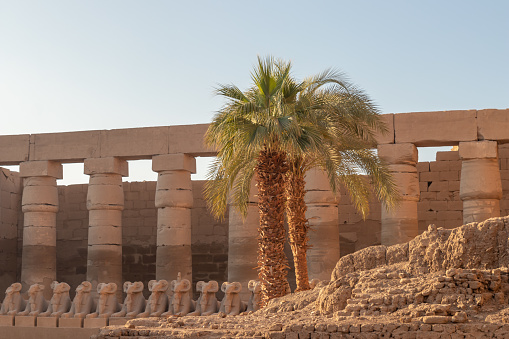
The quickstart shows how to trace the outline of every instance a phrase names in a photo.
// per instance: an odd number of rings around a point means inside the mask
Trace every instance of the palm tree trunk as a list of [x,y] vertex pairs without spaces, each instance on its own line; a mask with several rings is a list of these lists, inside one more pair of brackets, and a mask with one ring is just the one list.
[[285,232],[284,223],[285,201],[285,179],[288,168],[285,154],[264,149],[260,152],[257,167],[256,166],[260,220],[258,231],[258,276],[261,283],[261,296],[260,307],[265,306],[270,299],[286,295],[288,283],[287,278],[288,263],[284,252]]
[[287,202],[286,211],[288,223],[289,242],[293,255],[297,287],[295,292],[302,291],[310,289],[308,274],[307,261],[306,254],[309,247],[308,242],[309,240],[308,235],[309,225],[305,215],[307,208],[304,198],[305,192],[305,187],[304,174],[301,167],[297,164],[288,172],[286,190]]

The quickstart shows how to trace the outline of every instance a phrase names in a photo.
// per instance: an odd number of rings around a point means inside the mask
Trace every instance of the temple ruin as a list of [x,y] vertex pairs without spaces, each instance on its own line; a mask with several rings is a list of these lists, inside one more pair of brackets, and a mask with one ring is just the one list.
[[[174,280],[180,271],[183,278],[195,283],[199,281],[240,282],[246,294],[248,281],[256,278],[256,260],[258,214],[254,189],[247,219],[243,220],[232,205],[224,220],[214,220],[206,209],[202,193],[204,181],[191,181],[191,174],[196,172],[195,157],[212,157],[216,153],[202,144],[208,124],[108,130],[0,136],[0,166],[19,165],[19,173],[0,168],[0,276],[0,290],[4,291],[13,283],[20,282],[25,293],[32,284],[44,284],[46,300],[51,298],[51,282],[58,281],[69,283],[71,294],[84,280],[96,285],[113,282],[120,288],[125,281]],[[329,280],[340,257],[371,245],[393,245],[407,242],[428,229],[429,224],[449,228],[509,214],[509,110],[488,109],[390,114],[382,115],[391,132],[379,137],[378,155],[389,163],[403,198],[398,208],[388,212],[375,199],[371,203],[371,212],[364,221],[346,196],[333,196],[321,171],[311,171],[306,178],[308,217],[313,230],[310,235],[312,247],[308,253],[309,279]],[[158,173],[158,182],[122,182],[122,177],[128,176],[128,160],[152,159],[152,170]],[[90,176],[89,184],[58,186],[56,180],[62,177],[64,163],[84,163],[84,173]],[[438,152],[436,162],[418,162],[418,147],[458,146],[458,150]]]

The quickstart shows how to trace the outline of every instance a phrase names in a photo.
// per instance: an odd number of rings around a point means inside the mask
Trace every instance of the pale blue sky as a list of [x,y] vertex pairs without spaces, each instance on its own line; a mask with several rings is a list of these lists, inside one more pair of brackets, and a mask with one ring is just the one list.
[[[177,1],[74,0],[48,1],[0,0],[0,134],[16,134],[203,123],[209,122],[222,101],[211,94],[216,83],[234,83],[243,89],[249,85],[249,73],[258,55],[272,55],[293,61],[296,77],[303,77],[333,67],[346,72],[352,81],[367,91],[385,113],[464,109],[509,108],[509,1],[410,1]],[[153,180],[149,161],[131,166],[132,180]],[[86,181],[88,177],[79,175],[80,165],[66,166],[64,183]]]

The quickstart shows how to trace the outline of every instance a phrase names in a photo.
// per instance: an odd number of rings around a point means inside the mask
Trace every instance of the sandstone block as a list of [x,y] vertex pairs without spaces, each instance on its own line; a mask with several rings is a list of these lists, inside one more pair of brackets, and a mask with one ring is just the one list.
[[190,173],[189,171],[181,170],[172,170],[170,171],[164,171],[159,173],[157,181],[156,190],[181,190],[179,189],[188,190],[192,190],[192,183]]
[[63,171],[62,164],[58,162],[52,161],[30,161],[26,162],[22,162],[20,165],[20,177],[28,177],[47,176],[59,179],[63,179]]
[[34,246],[39,245],[52,246],[56,246],[56,229],[55,225],[48,227],[38,226],[40,227],[27,227],[26,224],[23,230],[23,246]]
[[192,156],[182,153],[177,153],[175,154],[171,154],[157,155],[152,158],[152,169],[154,172],[173,171],[185,171],[193,173],[196,173],[196,159]]
[[0,136],[0,165],[15,165],[29,160],[29,141],[31,135],[25,134],[23,135],[8,135]]
[[477,116],[478,132],[480,136],[484,139],[490,140],[509,141],[509,136],[506,134],[509,129],[509,109],[502,110],[492,109],[486,109],[477,111]]
[[83,319],[81,318],[61,318],[60,317],[58,326],[62,328],[79,328],[83,327]]
[[83,323],[83,327],[86,328],[99,328],[103,327],[108,326],[108,318],[85,318]]
[[84,174],[90,175],[97,174],[103,174],[107,173],[112,174],[119,174],[122,176],[128,176],[128,165],[127,161],[119,158],[113,157],[107,157],[103,158],[88,158],[84,160]]
[[502,199],[502,192],[501,181],[497,159],[473,159],[463,161],[460,184],[460,196],[462,200],[481,199]]
[[474,200],[463,200],[463,223],[480,222],[492,217],[500,217],[500,200],[496,199],[478,199]]
[[451,320],[452,320],[450,316],[424,316],[422,319],[423,323],[428,324],[443,324],[451,322]]
[[396,114],[394,117],[395,139],[395,143],[412,143],[419,147],[434,146],[450,146],[457,145],[458,141],[473,141],[477,140],[477,129],[476,110],[464,111],[457,111],[449,111],[427,112]]
[[419,185],[419,181],[417,173],[393,173],[393,177],[396,184],[403,200],[415,201],[419,201],[420,190]]
[[194,125],[190,125],[170,126],[168,138],[169,151],[164,153],[154,153],[152,154],[179,153],[185,153],[194,156],[216,156],[217,151],[204,145],[204,140],[203,138],[208,128],[209,124],[198,124]]
[[394,137],[394,114],[382,114],[381,117],[382,122],[384,123],[387,128],[387,132],[385,133],[378,133],[380,132],[375,133],[375,140],[376,138],[378,144],[392,144],[395,142]]
[[192,208],[193,204],[193,192],[189,190],[157,190],[155,196],[155,206],[159,208],[164,207],[171,207]]
[[124,207],[124,193],[122,187],[119,185],[97,185],[91,184],[88,189],[87,200],[87,210],[117,210],[121,211]]
[[74,162],[81,161],[86,158],[100,157],[100,131],[78,131],[80,132],[56,133],[35,134],[31,136],[33,145],[30,155],[30,160],[63,160],[66,162]]
[[18,327],[35,327],[36,325],[36,317],[34,316],[15,316],[15,326]]
[[460,142],[459,147],[459,155],[462,160],[479,159],[491,159],[498,158],[498,149],[496,141],[485,140],[485,141],[464,142]]
[[37,327],[54,328],[56,328],[58,325],[58,319],[60,318],[54,317],[38,317],[37,320]]
[[170,127],[164,126],[162,127],[156,127],[134,128],[124,129],[106,130],[100,131],[101,147],[101,153],[100,157],[123,157],[126,159],[149,159],[156,154],[168,154],[168,132]]
[[15,316],[13,315],[0,315],[0,327],[3,326],[14,326],[14,320]]
[[400,143],[398,144],[387,144],[378,146],[378,156],[384,160],[389,164],[399,164],[416,165],[418,160],[418,153],[417,149],[414,144],[408,143]]

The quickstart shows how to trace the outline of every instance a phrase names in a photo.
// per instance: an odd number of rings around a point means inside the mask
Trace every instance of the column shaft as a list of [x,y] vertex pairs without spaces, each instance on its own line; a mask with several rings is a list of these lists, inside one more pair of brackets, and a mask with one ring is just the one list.
[[158,172],[158,179],[156,188],[155,205],[158,209],[157,222],[156,280],[164,279],[170,281],[176,279],[180,271],[182,278],[192,281],[191,223],[191,209],[193,205],[193,198],[191,174],[196,172],[195,158],[184,154],[171,154],[169,155],[161,155],[153,157],[153,170]]
[[22,210],[24,214],[23,243],[21,280],[24,289],[37,282],[46,286],[44,293],[48,300],[51,296],[50,283],[56,279],[56,214],[58,210],[58,193],[56,179],[62,177],[62,164],[48,161],[23,162],[20,167],[20,176],[24,178],[24,184],[22,200]]
[[85,174],[90,175],[87,197],[87,208],[89,212],[88,248],[87,263],[87,280],[91,282],[94,288],[99,283],[108,283],[112,282],[117,284],[119,295],[121,295],[122,277],[122,211],[124,207],[124,195],[122,177],[128,175],[127,161],[116,158],[85,159]]
[[316,169],[312,169],[307,172],[306,177],[306,192],[305,199],[307,207],[306,216],[310,224],[309,240],[310,248],[307,253],[308,269],[308,275],[310,279],[330,280],[331,273],[340,257],[340,246],[338,220],[338,204],[339,200],[331,192],[327,176],[323,171]]
[[389,210],[382,208],[381,219],[381,244],[387,246],[407,242],[418,235],[418,224],[417,205],[420,196],[419,181],[416,166],[418,159],[418,154],[417,149],[414,144],[407,143],[403,144],[386,144],[378,146],[378,155],[389,164],[389,168],[398,187],[402,199],[400,203],[396,208]]
[[500,217],[500,200],[502,197],[502,189],[500,173],[498,161],[498,150],[496,141],[479,141],[477,142],[460,142],[459,149],[460,157],[462,161],[460,188],[460,197],[463,201],[463,223],[480,222],[492,217]]

